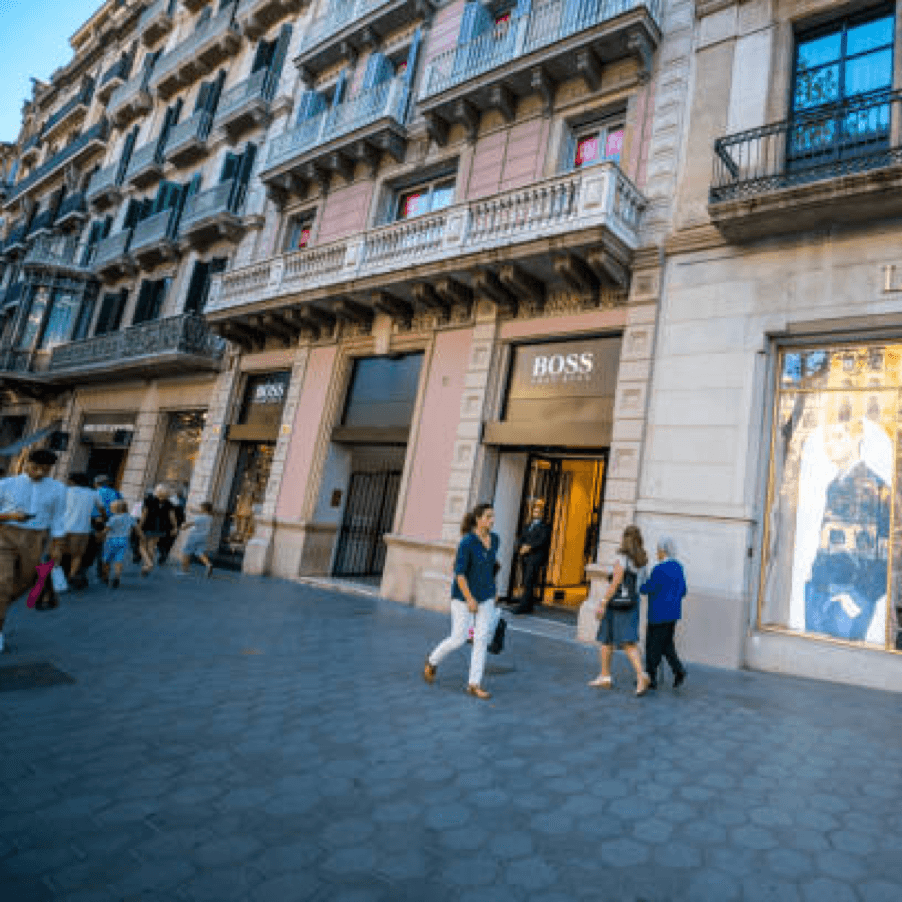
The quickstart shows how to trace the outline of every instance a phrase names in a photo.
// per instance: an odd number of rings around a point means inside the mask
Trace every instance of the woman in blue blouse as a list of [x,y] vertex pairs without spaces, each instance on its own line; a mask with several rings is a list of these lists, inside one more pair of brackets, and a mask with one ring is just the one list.
[[499,537],[491,531],[494,521],[494,511],[490,504],[480,504],[464,516],[461,527],[462,537],[458,547],[455,564],[451,606],[452,624],[451,634],[438,645],[427,658],[424,668],[424,678],[429,684],[434,681],[438,665],[448,654],[464,645],[467,638],[470,614],[475,614],[475,625],[467,692],[481,699],[490,699],[490,694],[481,687],[487,647],[489,627],[494,615],[496,590],[495,581],[495,564],[500,543]]

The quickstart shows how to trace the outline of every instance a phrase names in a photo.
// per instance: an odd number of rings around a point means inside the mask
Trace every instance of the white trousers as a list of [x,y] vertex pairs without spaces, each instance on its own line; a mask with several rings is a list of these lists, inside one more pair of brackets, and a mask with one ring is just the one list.
[[[494,598],[479,603],[475,621],[474,634],[468,682],[472,685],[480,686],[485,665],[487,645],[489,640],[489,629],[494,620],[495,610]],[[467,639],[471,616],[465,602],[451,599],[452,633],[433,650],[428,659],[433,666],[437,666],[447,655],[464,645]]]

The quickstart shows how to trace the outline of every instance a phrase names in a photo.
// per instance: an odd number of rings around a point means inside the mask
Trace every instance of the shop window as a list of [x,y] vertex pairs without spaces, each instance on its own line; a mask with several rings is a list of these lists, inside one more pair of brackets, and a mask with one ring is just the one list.
[[397,193],[394,214],[394,220],[403,220],[435,212],[451,205],[454,201],[455,179],[451,178],[442,178],[420,184]]
[[314,213],[307,213],[293,217],[289,222],[286,237],[285,251],[295,251],[307,248],[311,242],[314,219]]
[[624,136],[624,125],[622,119],[615,119],[610,121],[572,128],[567,136],[564,166],[565,170],[580,169],[606,161],[619,163],[622,151]]
[[250,376],[246,384],[244,399],[238,422],[240,425],[277,428],[281,423],[282,413],[291,375],[290,371],[281,371]]
[[[790,131],[789,163],[803,159],[808,163],[856,153],[885,143],[889,138],[890,102],[880,103],[880,94],[892,89],[894,20],[891,9],[884,8],[879,11],[848,17],[799,35],[796,44],[792,94],[792,113],[797,122]],[[837,116],[837,107],[848,105],[848,112]],[[868,98],[868,104],[855,103],[864,97]]]
[[896,608],[902,603],[902,500],[897,487],[902,473],[902,411],[897,401],[902,387],[902,346],[881,346],[886,376],[880,392],[870,386],[869,365],[875,346],[841,347],[782,351],[775,409],[774,437],[759,613],[759,626],[893,649],[902,637]]
[[362,358],[355,361],[341,425],[352,427],[408,427],[412,419],[423,355],[417,352],[397,357],[378,357]]

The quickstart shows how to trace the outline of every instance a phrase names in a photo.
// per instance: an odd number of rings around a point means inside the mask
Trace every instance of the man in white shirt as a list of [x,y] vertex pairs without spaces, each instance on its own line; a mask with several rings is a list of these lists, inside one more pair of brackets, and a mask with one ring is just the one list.
[[0,651],[3,651],[3,630],[6,614],[14,602],[34,583],[37,566],[40,562],[49,536],[51,540],[50,555],[53,560],[59,561],[64,550],[66,502],[66,487],[48,476],[57,459],[54,453],[43,448],[30,452],[23,475],[0,479]]
[[87,551],[92,532],[92,518],[96,510],[101,512],[101,516],[105,516],[105,504],[99,492],[91,488],[87,474],[75,473],[69,475],[69,486],[67,490],[66,519],[66,551],[69,557],[68,577],[73,588],[84,588],[88,585],[86,577],[81,574],[82,561]]

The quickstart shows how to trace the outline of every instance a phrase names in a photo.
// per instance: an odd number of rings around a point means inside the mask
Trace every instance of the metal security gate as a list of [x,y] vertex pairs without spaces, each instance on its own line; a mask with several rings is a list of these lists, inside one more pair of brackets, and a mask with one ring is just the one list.
[[386,555],[386,548],[383,537],[392,527],[400,486],[401,472],[393,470],[377,472],[356,472],[351,475],[347,500],[339,536],[333,575],[342,577],[365,576],[378,576],[382,574]]

